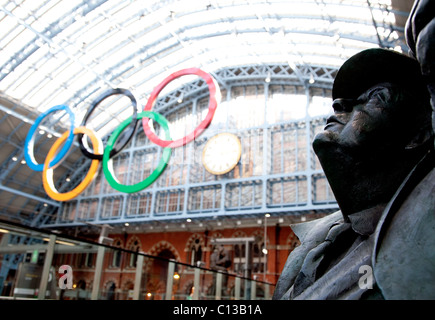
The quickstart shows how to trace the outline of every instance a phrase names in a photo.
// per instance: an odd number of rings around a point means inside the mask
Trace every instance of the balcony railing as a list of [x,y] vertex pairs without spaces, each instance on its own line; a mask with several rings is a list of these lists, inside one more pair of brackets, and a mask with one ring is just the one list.
[[[8,222],[0,222],[0,299],[10,299],[97,300],[266,300],[270,299],[274,289],[274,284],[247,277],[188,264],[173,260],[115,247],[110,245],[58,234],[49,231],[18,225]],[[62,265],[66,271],[61,270]]]

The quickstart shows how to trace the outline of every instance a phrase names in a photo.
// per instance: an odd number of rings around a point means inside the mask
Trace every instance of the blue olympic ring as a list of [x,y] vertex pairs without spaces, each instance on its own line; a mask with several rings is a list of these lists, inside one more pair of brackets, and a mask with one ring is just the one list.
[[62,110],[66,111],[68,113],[70,121],[70,126],[69,135],[64,145],[61,149],[56,155],[49,165],[50,168],[56,165],[65,157],[73,143],[74,139],[74,133],[75,115],[68,106],[64,105],[58,105],[51,108],[38,116],[34,123],[31,127],[26,138],[25,142],[24,151],[24,155],[26,162],[31,169],[42,172],[45,164],[38,164],[35,159],[34,152],[35,132],[43,119],[50,113]]

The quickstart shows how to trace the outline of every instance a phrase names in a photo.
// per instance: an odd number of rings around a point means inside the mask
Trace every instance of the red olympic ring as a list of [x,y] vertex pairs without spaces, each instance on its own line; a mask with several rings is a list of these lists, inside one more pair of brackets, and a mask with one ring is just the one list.
[[143,129],[146,135],[153,143],[162,147],[169,147],[173,148],[182,146],[193,140],[201,134],[210,124],[213,118],[218,102],[215,95],[219,92],[219,87],[211,75],[198,68],[188,68],[175,72],[163,80],[152,92],[143,110],[146,111],[151,111],[154,103],[156,100],[159,94],[165,86],[173,80],[182,76],[189,75],[197,75],[204,79],[208,86],[209,90],[209,101],[208,112],[205,118],[194,131],[184,137],[177,140],[161,140],[151,129],[148,123],[149,118],[142,118]]

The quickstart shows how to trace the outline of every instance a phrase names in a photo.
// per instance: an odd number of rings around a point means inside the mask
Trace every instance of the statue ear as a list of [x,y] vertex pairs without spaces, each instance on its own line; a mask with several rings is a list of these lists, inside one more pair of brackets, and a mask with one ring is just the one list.
[[430,140],[433,138],[431,131],[426,128],[421,128],[417,133],[408,143],[405,147],[405,150],[412,150],[421,146],[425,144]]

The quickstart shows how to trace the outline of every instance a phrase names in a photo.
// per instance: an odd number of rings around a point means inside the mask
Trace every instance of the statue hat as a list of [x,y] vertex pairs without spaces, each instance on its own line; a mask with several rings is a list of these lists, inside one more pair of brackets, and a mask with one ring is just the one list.
[[353,99],[358,97],[367,90],[377,84],[387,82],[403,85],[407,87],[427,92],[426,86],[421,71],[418,61],[404,54],[389,49],[374,48],[364,50],[351,57],[340,67],[335,78],[332,91],[332,99],[338,98]]

